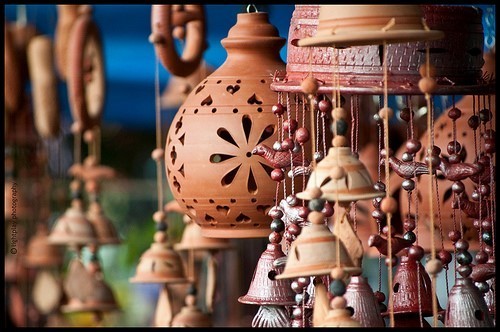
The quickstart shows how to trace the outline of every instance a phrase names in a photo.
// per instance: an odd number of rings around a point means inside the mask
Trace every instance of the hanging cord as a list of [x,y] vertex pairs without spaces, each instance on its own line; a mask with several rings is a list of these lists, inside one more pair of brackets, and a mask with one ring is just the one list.
[[[156,134],[156,149],[162,149],[161,144],[161,115],[160,94],[159,71],[159,61],[158,56],[155,56],[155,96]],[[163,158],[156,159],[157,181],[157,189],[158,207],[157,211],[163,211],[163,189],[162,162]]]

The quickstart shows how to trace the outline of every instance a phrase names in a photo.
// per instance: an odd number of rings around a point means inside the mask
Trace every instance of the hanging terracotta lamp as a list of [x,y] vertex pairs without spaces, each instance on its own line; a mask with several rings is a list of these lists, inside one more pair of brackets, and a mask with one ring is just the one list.
[[360,323],[364,327],[384,327],[385,324],[380,311],[380,307],[371,287],[366,279],[362,275],[351,276],[349,284],[348,283],[344,297],[347,302],[347,307],[354,310],[352,317]]
[[210,314],[202,312],[196,305],[196,289],[197,288],[193,287],[188,290],[188,294],[185,299],[185,306],[173,317],[171,325],[173,327],[198,328],[209,327],[213,327],[212,318]]
[[270,90],[269,86],[277,72],[284,72],[285,66],[278,53],[286,41],[279,36],[277,29],[269,23],[267,13],[262,12],[238,13],[236,23],[221,42],[228,53],[226,61],[215,71],[194,88],[173,119],[166,141],[165,158],[167,177],[173,195],[187,214],[201,226],[203,236],[219,238],[249,238],[266,237],[269,233],[269,219],[266,212],[273,204],[276,184],[270,177],[271,168],[258,156],[252,154],[253,149],[260,143],[271,146],[277,135],[277,120],[271,109],[277,99],[276,93]]

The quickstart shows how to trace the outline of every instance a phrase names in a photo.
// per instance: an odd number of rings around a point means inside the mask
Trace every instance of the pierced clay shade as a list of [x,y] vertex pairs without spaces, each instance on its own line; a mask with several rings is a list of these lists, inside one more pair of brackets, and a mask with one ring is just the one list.
[[290,281],[286,280],[276,280],[275,277],[283,272],[283,266],[274,267],[273,262],[280,257],[285,257],[280,244],[269,243],[266,250],[262,253],[256,266],[252,280],[247,294],[238,298],[238,302],[248,304],[261,305],[291,305],[295,304],[295,294],[290,286]]
[[252,155],[252,151],[256,145],[262,143],[270,146],[277,138],[277,119],[270,109],[277,101],[277,93],[270,90],[269,86],[276,71],[284,72],[285,66],[278,53],[286,40],[280,37],[276,28],[268,22],[268,14],[263,12],[238,14],[236,24],[229,30],[228,37],[220,41],[229,54],[226,61],[213,73],[204,80],[190,93],[172,121],[166,142],[165,157],[167,178],[173,195],[185,213],[201,226],[203,236],[219,238],[252,238],[268,236],[270,220],[265,211],[274,204],[276,184],[270,177],[271,168],[264,163],[261,157]]
[[473,283],[471,278],[457,278],[455,284],[451,289],[449,295],[444,323],[446,327],[493,327],[494,325],[489,313],[488,308],[482,294],[477,287]]
[[113,223],[104,213],[101,205],[97,202],[90,203],[89,209],[86,215],[88,220],[92,223],[97,234],[98,243],[102,245],[109,244],[120,244],[121,240],[115,227]]
[[49,236],[49,243],[63,245],[84,245],[97,242],[97,236],[92,224],[85,216],[81,208],[81,204],[74,201],[71,206],[65,211],[63,215],[56,220]]
[[[481,68],[483,64],[482,53],[484,40],[481,9],[471,6],[447,5],[420,5],[426,23],[430,29],[444,31],[445,37],[437,40],[387,44],[387,66],[389,77],[387,84],[389,94],[402,95],[406,94],[417,95],[422,94],[417,85],[421,77],[418,70],[420,65],[425,63],[425,49],[428,44],[430,51],[430,62],[436,69],[437,88],[434,95],[466,94],[479,88],[485,91],[494,91],[494,82],[485,82],[482,77]],[[301,92],[300,82],[311,72],[315,78],[326,83],[320,85],[318,93],[331,93],[333,88],[332,81],[332,63],[338,63],[340,90],[345,93],[374,95],[383,93],[383,69],[379,44],[356,46],[336,50],[338,56],[336,60],[333,48],[324,46],[304,47],[297,46],[297,41],[308,37],[315,36],[318,29],[318,18],[321,5],[296,5],[290,23],[287,50],[287,80],[272,83],[271,88],[276,91]]]
[[62,251],[60,247],[50,243],[48,239],[48,232],[46,227],[42,226],[37,229],[37,231],[30,240],[28,244],[26,257],[25,255],[24,259],[26,265],[32,267],[43,267],[60,266],[63,264],[64,256]]
[[329,229],[325,224],[311,224],[304,227],[301,232],[292,243],[288,255],[283,273],[276,276],[276,279],[288,279],[298,277],[328,275],[332,269],[339,266],[337,263],[337,245],[339,250],[340,266],[348,273],[353,274],[357,274],[361,273],[361,268],[354,266],[352,261],[347,252],[345,247]]
[[364,327],[384,327],[385,325],[384,321],[381,315],[379,303],[375,297],[371,287],[365,278],[360,275],[356,276],[351,276],[349,284],[348,283],[344,297],[347,302],[347,307],[353,308],[354,310],[352,317]]
[[171,248],[171,246],[165,243],[152,243],[149,249],[142,254],[136,269],[136,273],[135,277],[131,278],[129,282],[136,283],[176,283],[187,282],[182,261],[178,253]]
[[[325,158],[319,162],[309,177],[306,190],[297,194],[298,198],[306,200],[312,199],[308,190],[317,187],[321,189],[323,193],[321,197],[331,202],[336,201],[347,202],[370,199],[384,196],[384,192],[375,191],[373,187],[373,183],[369,173],[365,166],[352,153],[350,147],[331,147],[328,152]],[[344,177],[338,180],[331,179],[330,172],[335,166],[339,166],[343,167],[346,173]]]

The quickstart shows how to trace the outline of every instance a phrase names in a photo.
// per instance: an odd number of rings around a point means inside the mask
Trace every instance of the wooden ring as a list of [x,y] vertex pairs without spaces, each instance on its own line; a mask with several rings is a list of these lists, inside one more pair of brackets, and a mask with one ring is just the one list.
[[[173,75],[181,77],[186,77],[194,73],[199,66],[206,46],[205,37],[205,15],[203,5],[152,5],[151,17],[152,33],[156,53],[164,67]],[[184,49],[181,57],[177,54],[172,33],[173,28],[186,25],[186,36]]]
[[79,9],[82,5],[57,5],[58,18],[54,36],[55,40],[55,59],[57,72],[60,78],[64,81],[66,81],[67,75],[67,57],[66,59],[69,39],[72,27],[79,15]]
[[105,96],[105,87],[104,62],[100,34],[97,26],[92,19],[90,15],[85,14],[81,14],[76,20],[71,30],[67,53],[67,77],[68,93],[70,108],[74,121],[81,123],[83,132],[94,127],[100,125],[102,115]]
[[5,22],[4,27],[4,68],[5,72],[4,77],[4,85],[5,109],[8,114],[13,114],[19,111],[23,94],[21,70],[13,37],[12,32]]
[[49,37],[40,35],[32,38],[27,48],[28,63],[32,87],[33,105],[34,121],[35,127],[40,136],[44,138],[54,138],[58,136],[60,123],[57,85],[57,81],[53,59],[53,48],[52,41]]

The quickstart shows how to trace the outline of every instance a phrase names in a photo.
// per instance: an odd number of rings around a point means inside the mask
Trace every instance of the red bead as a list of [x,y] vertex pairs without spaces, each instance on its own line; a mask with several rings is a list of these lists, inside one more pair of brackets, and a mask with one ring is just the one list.
[[333,109],[332,102],[328,99],[324,99],[319,101],[318,106],[319,110],[323,113],[329,113]]
[[441,261],[444,266],[445,266],[451,262],[452,260],[452,256],[448,251],[444,250],[440,250],[437,255],[438,257]]
[[452,120],[456,120],[456,119],[460,118],[461,114],[461,110],[455,107],[448,111],[448,117],[452,119]]
[[425,253],[423,248],[421,246],[413,245],[409,248],[408,252],[408,256],[413,259],[419,261],[423,258]]
[[290,233],[287,231],[284,232],[284,237],[286,241],[291,242],[293,242],[295,240],[295,236]]
[[306,206],[300,206],[298,209],[298,213],[299,217],[303,218],[307,218],[308,215],[310,211],[308,207]]
[[276,232],[272,232],[269,236],[268,238],[270,243],[280,243],[282,239],[282,238],[281,234]]
[[482,250],[478,252],[477,251],[475,258],[477,263],[479,264],[483,264],[487,262],[489,257],[488,258],[488,254],[484,251]]
[[[397,256],[393,256],[391,260],[392,262],[392,266],[394,267],[398,262],[398,258]],[[389,266],[389,261],[390,261],[388,257],[387,258],[386,256],[385,261],[386,266]]]
[[403,226],[406,231],[411,231],[415,230],[416,226],[415,219],[411,218],[406,218],[403,223]]
[[399,115],[402,120],[406,122],[409,122],[411,119],[411,117],[414,112],[409,109],[410,108],[404,107],[406,108],[401,109]]
[[468,122],[469,127],[473,129],[474,130],[478,128],[480,123],[479,117],[475,115],[473,115],[469,117]]
[[495,140],[490,138],[484,140],[484,148],[485,152],[491,154],[495,152]]
[[274,169],[271,173],[271,179],[278,182],[282,181],[284,178],[284,172],[280,169]]
[[294,145],[294,141],[289,137],[283,140],[281,144],[281,147],[283,151],[288,151],[293,149]]
[[374,293],[375,299],[376,297],[377,302],[381,303],[385,301],[386,297],[384,293],[380,291],[375,291]]
[[334,209],[332,205],[327,201],[326,201],[323,208],[321,212],[323,213],[326,218],[331,217],[334,213]]
[[291,133],[293,134],[296,130],[298,126],[298,122],[294,119],[288,119],[284,121],[283,122],[283,128],[285,132],[288,132],[290,130]]
[[461,149],[461,144],[459,142],[455,141],[450,141],[447,146],[447,150],[448,154],[458,153]]
[[276,116],[280,116],[284,113],[286,109],[285,106],[280,103],[279,103],[272,106],[272,111]]
[[421,148],[421,142],[415,139],[409,139],[406,143],[406,150],[410,153],[414,154],[418,152]]
[[304,127],[301,127],[297,129],[295,133],[295,139],[301,144],[303,144],[310,140],[310,134],[308,129]]
[[301,227],[299,225],[291,223],[292,224],[288,225],[287,231],[292,235],[297,236],[301,233]]

